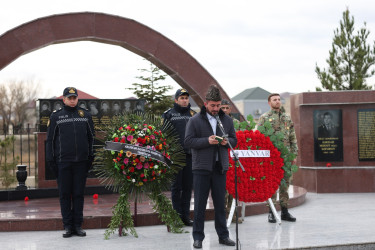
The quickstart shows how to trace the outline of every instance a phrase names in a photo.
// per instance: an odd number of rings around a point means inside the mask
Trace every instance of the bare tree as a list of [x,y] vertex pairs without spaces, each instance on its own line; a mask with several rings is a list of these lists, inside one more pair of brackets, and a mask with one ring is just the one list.
[[30,103],[31,102],[36,100],[36,95],[39,88],[39,83],[32,79],[27,80],[10,80],[4,83],[0,84],[0,113],[2,120],[3,127],[4,131],[8,131],[10,125],[13,125],[14,128],[18,130],[24,125],[24,123],[28,118],[27,108]]

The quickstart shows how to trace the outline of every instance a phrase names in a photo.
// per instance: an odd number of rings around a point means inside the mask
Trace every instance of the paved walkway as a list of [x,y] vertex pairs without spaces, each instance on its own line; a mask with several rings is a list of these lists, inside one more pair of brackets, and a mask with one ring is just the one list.
[[[323,194],[307,193],[306,202],[299,206],[289,210],[297,219],[296,223],[284,222],[280,225],[268,223],[266,214],[256,215],[245,217],[245,222],[239,225],[239,233],[240,249],[299,249],[303,248],[314,249],[375,249],[375,193],[334,194]],[[170,249],[177,250],[192,249],[191,228],[186,227],[186,233],[180,234],[168,233],[164,225],[137,227],[138,239],[132,236],[120,237],[114,234],[110,240],[104,240],[103,236],[105,229],[87,229],[87,236],[83,238],[75,237],[64,239],[60,231],[0,232],[0,249],[77,249],[81,250],[86,249],[92,250],[97,249]],[[205,226],[206,237],[203,243],[203,249],[235,249],[235,247],[227,247],[219,245],[213,221],[206,221]],[[235,224],[231,224],[230,229],[231,238],[235,240]]]

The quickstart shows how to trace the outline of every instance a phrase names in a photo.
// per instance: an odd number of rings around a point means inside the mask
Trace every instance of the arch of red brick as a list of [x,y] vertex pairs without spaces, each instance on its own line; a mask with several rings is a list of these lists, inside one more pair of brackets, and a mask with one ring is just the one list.
[[[49,16],[37,19],[19,26],[3,34],[0,38],[0,70],[1,70],[19,57],[25,54],[52,44],[64,43],[78,41],[92,41],[120,46],[137,54],[152,62],[164,71],[170,76],[181,86],[189,91],[193,99],[199,106],[203,105],[205,93],[211,84],[216,84],[222,92],[224,98],[230,100],[226,93],[215,79],[190,55],[184,50],[168,38],[146,26],[133,20],[117,16],[110,15],[102,13],[82,12],[83,13],[69,13]],[[238,109],[233,104],[233,112],[238,112]]]

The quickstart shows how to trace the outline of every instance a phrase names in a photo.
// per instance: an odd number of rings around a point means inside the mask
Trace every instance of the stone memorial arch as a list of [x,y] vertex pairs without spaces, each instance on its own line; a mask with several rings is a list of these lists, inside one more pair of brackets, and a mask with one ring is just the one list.
[[[28,22],[8,31],[0,36],[0,71],[21,56],[44,47],[55,44],[79,41],[90,41],[120,46],[148,60],[157,66],[170,76],[182,87],[187,89],[194,100],[199,106],[203,105],[205,93],[211,84],[216,84],[222,92],[224,98],[231,100],[219,84],[202,65],[184,50],[175,43],[158,32],[134,20],[118,16],[103,13],[83,12],[78,13],[69,13],[47,16]],[[56,187],[56,180],[45,180],[44,142],[46,138],[46,133],[38,133],[38,163],[38,182],[39,188],[52,187]],[[98,179],[87,179],[87,185],[95,185],[99,184]],[[239,113],[237,107],[233,104],[233,113]]]
[[[55,44],[79,41],[91,41],[120,46],[141,56],[150,61],[161,69],[174,79],[180,86],[187,89],[196,103],[200,106],[203,105],[204,97],[206,91],[211,84],[215,84],[219,87],[223,94],[223,98],[230,100],[229,97],[219,84],[202,65],[184,50],[171,40],[154,30],[134,20],[118,16],[103,13],[83,12],[78,13],[70,13],[54,15],[43,17],[21,25],[7,32],[0,36],[0,70],[22,55],[47,46]],[[233,104],[233,112],[239,113],[238,109]]]

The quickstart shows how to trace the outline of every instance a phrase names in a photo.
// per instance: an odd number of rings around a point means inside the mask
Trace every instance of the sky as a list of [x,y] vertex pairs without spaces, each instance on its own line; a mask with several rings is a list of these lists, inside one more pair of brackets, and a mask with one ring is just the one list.
[[[164,0],[157,1],[143,0],[54,0],[19,0],[1,2],[0,35],[27,22],[46,16],[72,12],[99,12],[133,19],[164,35],[180,46],[199,62],[219,83],[231,98],[249,88],[260,87],[270,92],[289,92],[296,93],[312,91],[321,86],[315,72],[316,63],[320,68],[327,68],[326,60],[332,45],[334,30],[338,28],[343,13],[348,7],[355,20],[356,29],[362,28],[365,22],[370,34],[368,41],[372,44],[375,39],[375,2],[368,0],[324,0],[304,1],[300,0],[268,1],[238,0],[230,1],[214,0],[192,0],[186,1]],[[135,78],[140,75],[139,69],[146,68],[150,65],[141,57],[121,47],[94,42],[73,42],[48,46],[22,56],[0,71],[0,84],[15,80],[27,81],[31,80],[39,84],[39,98],[47,98],[61,95],[65,87],[73,86],[99,98],[126,98],[134,96],[130,90],[126,90],[132,83],[141,81]],[[180,87],[174,80],[169,77],[162,83],[172,85],[171,95]],[[374,82],[371,78],[368,84],[374,86]]]

